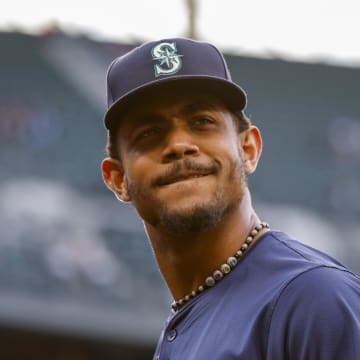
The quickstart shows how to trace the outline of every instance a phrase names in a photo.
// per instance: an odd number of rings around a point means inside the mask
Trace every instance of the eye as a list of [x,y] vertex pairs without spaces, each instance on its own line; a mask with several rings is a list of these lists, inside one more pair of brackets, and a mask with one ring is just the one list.
[[149,127],[139,130],[136,134],[136,139],[143,139],[152,137],[157,135],[160,133],[160,129],[161,128],[153,126],[155,127]]
[[141,137],[149,137],[153,135],[155,135],[159,133],[159,129],[157,128],[150,128],[145,130],[141,133]]
[[208,117],[198,117],[200,118],[196,118],[193,122],[193,125],[196,126],[202,126],[211,125],[215,123],[216,122],[212,119]]

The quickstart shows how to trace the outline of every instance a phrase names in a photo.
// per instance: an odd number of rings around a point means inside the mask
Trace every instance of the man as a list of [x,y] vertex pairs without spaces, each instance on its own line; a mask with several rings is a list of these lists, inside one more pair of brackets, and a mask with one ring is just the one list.
[[292,240],[284,233],[270,230],[268,224],[262,222],[252,207],[250,194],[247,184],[247,176],[255,171],[261,154],[262,142],[260,132],[245,115],[246,95],[242,88],[232,81],[223,56],[213,45],[186,39],[166,39],[146,43],[114,61],[108,70],[108,110],[105,116],[105,124],[109,132],[108,143],[108,157],[102,162],[102,172],[105,183],[120,201],[132,203],[142,220],[161,272],[174,298],[173,309],[159,340],[154,359],[188,360],[251,359],[284,360],[347,360],[360,359],[360,279],[335,260],[324,254]]

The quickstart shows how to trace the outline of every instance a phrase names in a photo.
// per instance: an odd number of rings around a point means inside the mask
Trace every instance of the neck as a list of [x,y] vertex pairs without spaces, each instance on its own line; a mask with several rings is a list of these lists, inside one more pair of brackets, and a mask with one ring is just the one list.
[[216,269],[230,256],[234,254],[241,246],[245,240],[250,230],[256,226],[260,221],[251,205],[250,193],[246,192],[239,206],[232,212],[226,215],[216,227],[206,232],[198,234],[169,234],[146,223],[145,227],[161,272],[174,298],[177,299],[182,297],[203,283],[205,278]]

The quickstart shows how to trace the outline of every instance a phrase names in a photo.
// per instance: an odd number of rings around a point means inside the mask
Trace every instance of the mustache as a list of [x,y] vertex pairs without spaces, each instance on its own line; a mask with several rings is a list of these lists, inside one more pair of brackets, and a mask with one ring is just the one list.
[[173,179],[179,176],[180,172],[189,172],[201,174],[216,174],[219,172],[220,166],[214,161],[210,163],[202,164],[189,159],[179,160],[172,163],[170,167],[166,169],[163,173],[156,177],[151,181],[151,186],[160,186],[169,183]]

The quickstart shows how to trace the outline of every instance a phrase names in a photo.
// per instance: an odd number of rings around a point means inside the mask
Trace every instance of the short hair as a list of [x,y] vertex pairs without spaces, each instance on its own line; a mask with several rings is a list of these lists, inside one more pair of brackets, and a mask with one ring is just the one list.
[[[120,121],[115,121],[113,127],[112,125],[108,131],[107,142],[105,150],[106,156],[107,156],[113,159],[120,159],[120,155],[118,149],[118,130]],[[243,111],[231,111],[234,116],[233,117],[237,130],[240,133],[250,128],[252,123],[250,118],[246,115],[245,115]]]

